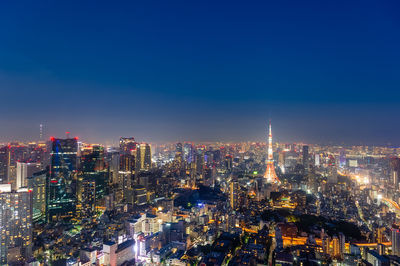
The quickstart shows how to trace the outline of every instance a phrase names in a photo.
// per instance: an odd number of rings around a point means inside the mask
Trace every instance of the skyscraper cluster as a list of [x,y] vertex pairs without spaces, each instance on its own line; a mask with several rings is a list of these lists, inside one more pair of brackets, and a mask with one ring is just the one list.
[[57,265],[129,265],[146,263],[151,265],[224,264],[232,265],[259,264],[307,265],[314,263],[325,265],[342,263],[348,265],[397,263],[400,259],[399,230],[400,200],[398,176],[400,149],[384,147],[340,146],[273,142],[270,123],[266,142],[223,143],[219,142],[201,143],[185,142],[154,144],[139,142],[134,137],[121,137],[116,147],[99,144],[86,143],[67,134],[66,138],[51,138],[48,142],[8,143],[0,148],[0,227],[1,233],[0,264]]

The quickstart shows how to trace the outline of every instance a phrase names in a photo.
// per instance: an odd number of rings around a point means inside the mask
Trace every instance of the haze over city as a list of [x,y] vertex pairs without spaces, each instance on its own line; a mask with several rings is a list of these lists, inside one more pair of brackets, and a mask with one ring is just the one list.
[[257,141],[265,140],[264,133],[266,121],[274,120],[277,141],[316,143],[324,142],[353,144],[398,145],[397,132],[400,126],[395,121],[399,115],[400,55],[398,3],[394,1],[338,1],[327,3],[316,1],[253,2],[245,3],[238,1],[204,1],[200,2],[168,1],[127,2],[113,5],[106,1],[61,3],[33,2],[3,2],[0,14],[0,87],[3,101],[0,107],[0,141],[23,140],[34,140],[42,122],[47,137],[70,131],[84,139],[97,142],[114,141],[121,136],[134,135],[147,141]]

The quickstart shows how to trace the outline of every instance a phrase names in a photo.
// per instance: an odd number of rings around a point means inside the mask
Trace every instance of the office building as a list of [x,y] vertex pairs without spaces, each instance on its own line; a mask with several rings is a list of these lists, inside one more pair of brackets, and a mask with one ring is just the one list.
[[79,174],[83,180],[93,181],[95,182],[96,190],[95,188],[96,193],[95,195],[96,199],[101,199],[108,193],[109,175],[105,162],[104,156],[104,147],[99,145],[94,145],[82,150],[81,154],[80,163],[80,170]]
[[31,177],[33,174],[42,170],[42,165],[39,163],[33,163],[17,162],[17,166],[16,171],[17,171],[16,180],[16,189],[18,189],[22,187],[27,187],[28,183],[28,177]]
[[137,151],[137,169],[141,171],[144,170],[150,170],[152,165],[151,158],[151,148],[150,144],[146,143],[141,143],[138,148]]
[[32,216],[33,222],[44,222],[46,218],[46,204],[47,192],[46,187],[47,189],[46,183],[48,179],[49,172],[48,169],[41,171],[33,174],[32,176],[28,177],[28,185],[27,183],[28,188],[32,193],[32,205],[33,207],[32,212],[33,218]]
[[231,180],[230,185],[230,208],[231,206],[232,210],[236,210],[239,206],[238,201],[239,201],[238,197],[239,191],[239,186],[237,180]]
[[22,189],[12,192],[10,183],[5,185],[1,185],[0,191],[0,265],[15,264],[20,265],[31,257],[32,249],[32,193],[26,189]]
[[392,250],[392,255],[399,256],[400,256],[400,230],[397,228],[392,228],[391,231]]
[[90,217],[94,215],[95,214],[96,202],[96,183],[95,179],[91,177],[88,177],[83,179],[82,184],[82,201],[81,206],[82,204],[82,209],[81,211],[82,217]]
[[397,189],[399,188],[399,184],[400,166],[400,158],[392,158],[390,161],[390,173],[391,181],[395,189]]
[[10,154],[8,146],[5,146],[0,148],[0,184],[3,183],[7,183],[8,181],[8,175],[10,163]]
[[302,153],[303,165],[305,169],[308,169],[309,165],[309,146],[305,145],[303,147]]
[[77,154],[78,147],[77,138],[59,139],[51,138],[51,156],[50,179],[48,185],[48,204],[47,213],[49,221],[54,221],[66,218],[72,218],[75,212],[76,196],[75,198],[76,190]]
[[120,147],[120,153],[121,155],[132,154],[135,152],[136,152],[137,147],[137,143],[136,143],[134,138],[132,137],[127,138],[123,137],[121,138],[119,143]]

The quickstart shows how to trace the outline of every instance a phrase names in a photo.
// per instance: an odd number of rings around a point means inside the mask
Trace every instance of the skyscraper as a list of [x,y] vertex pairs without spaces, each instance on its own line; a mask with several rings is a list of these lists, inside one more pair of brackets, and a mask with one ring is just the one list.
[[305,145],[304,144],[302,151],[302,153],[303,165],[305,169],[308,169],[309,159],[309,146]]
[[136,164],[134,156],[129,154],[121,154],[120,157],[119,161],[120,165],[119,172],[119,178],[120,184],[119,184],[124,190],[132,187],[134,183],[134,179],[136,167],[135,164]]
[[333,235],[332,242],[332,253],[331,255],[335,258],[340,258],[340,243],[339,238],[335,235],[334,237]]
[[0,265],[16,264],[19,265],[25,260],[30,258],[32,250],[32,193],[25,189],[21,189],[17,191],[11,191],[11,184],[4,184],[0,190],[0,217]]
[[277,176],[275,171],[273,159],[272,137],[272,132],[271,123],[270,121],[269,126],[268,146],[268,155],[266,161],[266,170],[264,176],[264,177],[268,183],[280,183],[280,181]]
[[89,180],[93,180],[95,182],[96,190],[96,199],[100,199],[104,197],[107,193],[108,184],[109,180],[108,172],[105,164],[104,155],[104,147],[100,145],[94,145],[83,150],[81,155],[80,162],[80,175],[82,175],[83,179]]
[[137,169],[140,170],[150,170],[151,166],[151,146],[147,143],[141,143],[138,148],[137,151]]
[[195,159],[196,161],[196,174],[201,177],[202,179],[204,174],[204,170],[205,164],[204,166],[205,158],[205,153],[204,148],[205,147],[201,146],[196,149]]
[[193,144],[191,143],[185,143],[184,146],[184,160],[189,164],[191,164],[193,161]]
[[341,231],[339,234],[339,248],[340,258],[343,258],[345,251],[345,236]]
[[75,198],[76,188],[76,178],[77,156],[77,150],[78,146],[77,142],[77,138],[59,139],[51,138],[51,158],[50,179],[48,183],[48,201],[47,203],[48,207],[47,212],[49,221],[53,221],[65,218],[71,218],[75,212],[76,196]]
[[135,141],[134,137],[121,137],[120,140],[119,144],[120,146],[120,154],[132,154],[135,150],[136,152],[137,144]]
[[238,197],[239,191],[239,185],[237,180],[232,179],[230,182],[230,191],[229,189],[230,195],[229,193],[230,199],[230,207],[233,209],[231,210],[236,210],[239,206],[238,201],[239,201]]
[[16,189],[18,189],[22,187],[26,187],[28,183],[28,177],[32,176],[32,174],[40,171],[41,169],[41,164],[39,163],[31,163],[17,162],[16,185]]
[[399,184],[400,166],[400,158],[392,158],[390,161],[390,169],[391,181],[396,190],[397,189],[399,188]]
[[391,233],[392,251],[392,255],[399,256],[400,256],[400,230],[397,228],[393,228],[391,229]]
[[0,148],[0,184],[8,182],[8,174],[10,163],[10,151],[8,147],[9,146],[5,146]]
[[47,196],[46,183],[48,179],[49,169],[47,169],[33,174],[32,176],[28,177],[28,188],[32,193],[32,202],[33,207],[32,214],[32,218],[33,222],[45,221],[46,217],[46,200]]
[[95,213],[96,201],[96,182],[94,177],[85,177],[82,182],[82,210],[81,212],[83,217],[90,217]]

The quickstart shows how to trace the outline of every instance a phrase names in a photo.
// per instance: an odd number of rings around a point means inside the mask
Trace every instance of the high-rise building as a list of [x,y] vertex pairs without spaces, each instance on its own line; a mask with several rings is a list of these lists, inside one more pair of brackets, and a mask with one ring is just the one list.
[[100,199],[104,197],[108,192],[108,188],[109,178],[107,168],[105,162],[104,147],[99,145],[94,145],[82,150],[80,160],[80,168],[79,175],[81,175],[82,179],[92,180],[95,182],[96,190],[96,199]]
[[12,192],[10,184],[4,184],[0,190],[0,217],[0,264],[3,265],[14,264],[18,265],[23,264],[24,260],[30,259],[32,251],[32,193],[26,189],[22,189]]
[[268,153],[266,161],[266,170],[264,176],[264,177],[268,183],[280,183],[280,181],[276,174],[274,164],[273,157],[272,138],[272,132],[271,123],[269,123],[269,127],[268,146]]
[[239,188],[238,181],[236,180],[231,180],[230,185],[230,196],[230,208],[231,206],[232,210],[236,210],[239,206],[238,201],[239,201],[238,197],[239,193]]
[[182,154],[183,152],[183,147],[182,143],[178,142],[180,143],[176,143],[175,148],[175,153],[177,153]]
[[179,165],[179,167],[182,167],[183,159],[183,147],[182,143],[176,143],[175,150],[175,159]]
[[391,181],[394,187],[397,189],[399,188],[399,184],[400,166],[400,158],[392,158],[390,161],[390,169]]
[[130,188],[134,185],[134,179],[136,167],[135,156],[128,154],[122,154],[121,156],[120,154],[119,165],[120,163],[119,171],[119,175],[120,185],[121,185],[123,189]]
[[120,156],[118,152],[112,151],[107,151],[107,163],[109,167],[109,179],[110,183],[114,184],[118,184],[119,166],[119,158]]
[[339,234],[339,251],[340,255],[339,255],[342,260],[345,252],[345,236],[341,231]]
[[340,258],[340,242],[338,237],[336,236],[335,235],[332,239],[332,256],[335,258]]
[[5,146],[0,148],[0,184],[3,183],[7,183],[8,181],[8,175],[10,163],[10,151],[8,147],[9,146]]
[[132,137],[127,138],[125,137],[121,137],[120,140],[119,144],[120,146],[120,153],[121,155],[132,154],[136,151],[137,145],[134,138]]
[[305,169],[308,169],[309,159],[309,146],[305,145],[304,144],[302,151],[302,153],[303,165]]
[[28,159],[29,159],[29,151],[28,147],[19,143],[15,142],[16,143],[10,143],[10,145],[8,147],[10,151],[10,165],[15,166],[18,161],[24,161]]
[[184,160],[189,164],[191,164],[193,161],[193,156],[194,158],[193,151],[193,144],[191,143],[185,143],[184,146],[183,151],[184,149]]
[[81,213],[83,217],[90,217],[95,213],[96,201],[96,182],[94,177],[87,177],[82,180],[82,209]]
[[317,167],[321,166],[320,165],[320,155],[317,153],[316,152],[314,159],[315,157],[314,161],[314,165]]
[[65,218],[71,218],[75,212],[76,196],[76,188],[77,156],[77,151],[78,147],[77,138],[59,139],[51,138],[51,156],[50,179],[48,185],[48,192],[47,213],[49,222]]
[[203,178],[204,173],[205,161],[205,153],[204,148],[203,146],[196,148],[196,154],[195,158],[196,162],[196,171],[197,175]]
[[28,184],[28,177],[32,176],[32,174],[40,171],[41,169],[41,164],[39,163],[31,163],[17,162],[17,172],[16,185],[16,189],[18,189],[22,187],[26,187]]
[[46,217],[46,206],[47,192],[46,187],[47,189],[46,183],[48,179],[49,171],[48,169],[41,171],[33,174],[32,176],[28,177],[28,188],[32,193],[32,203],[33,208],[32,211],[32,216],[33,222],[45,221]]
[[229,173],[232,172],[233,166],[233,156],[231,155],[226,155],[225,158],[225,167],[228,173],[229,171]]
[[392,251],[392,255],[399,256],[400,256],[400,230],[397,228],[393,228],[391,229],[391,233]]
[[151,159],[151,148],[150,144],[146,143],[141,143],[138,148],[137,151],[137,169],[141,171],[144,170],[150,170],[152,164]]

